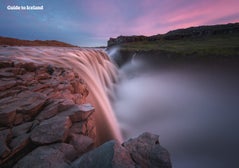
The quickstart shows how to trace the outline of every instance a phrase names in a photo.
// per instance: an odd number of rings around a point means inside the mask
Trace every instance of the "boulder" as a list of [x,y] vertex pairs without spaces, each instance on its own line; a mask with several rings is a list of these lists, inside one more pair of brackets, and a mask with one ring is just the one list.
[[57,143],[59,144],[55,144],[47,146],[42,146],[37,148],[31,152],[23,158],[17,162],[14,166],[14,168],[35,168],[33,167],[42,168],[65,168],[69,166],[68,164],[71,160],[75,158],[76,154],[76,152],[72,145],[67,144],[63,143]]
[[130,139],[122,144],[130,153],[133,159],[139,167],[161,168],[170,168],[172,167],[169,154],[167,150],[160,145],[159,141],[159,137],[160,136],[146,132],[144,133],[138,137],[133,139]]
[[128,151],[122,147],[119,143],[113,140],[112,140],[105,143],[99,147],[85,154],[81,157],[77,159],[72,163],[71,168],[119,168],[125,167],[130,168],[134,168],[135,164],[132,160]]
[[31,137],[30,135],[32,141],[37,144],[48,144],[58,142],[65,142],[66,139],[68,135],[69,129],[70,128],[72,124],[71,121],[68,116],[56,116],[54,117],[44,121],[34,128],[31,133]]

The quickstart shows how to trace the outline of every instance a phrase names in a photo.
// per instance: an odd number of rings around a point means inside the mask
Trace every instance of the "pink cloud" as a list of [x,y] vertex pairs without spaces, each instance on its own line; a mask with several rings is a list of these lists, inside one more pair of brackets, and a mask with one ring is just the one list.
[[146,0],[144,1],[140,1],[131,8],[133,9],[139,9],[138,13],[132,19],[127,18],[131,11],[127,11],[123,8],[119,8],[119,2],[114,1],[110,1],[106,3],[102,3],[102,1],[96,1],[93,3],[89,1],[85,4],[86,9],[89,17],[96,20],[95,22],[86,23],[81,26],[81,29],[92,32],[96,38],[102,38],[115,37],[121,35],[152,35],[161,33],[165,33],[171,30],[179,28],[184,28],[194,26],[209,24],[219,24],[223,23],[239,21],[239,19],[232,18],[228,18],[223,22],[213,22],[218,19],[239,13],[239,0],[216,0],[218,1],[210,0],[206,1],[206,0],[197,1],[181,0],[176,1],[170,0],[164,0],[160,1],[156,0]]

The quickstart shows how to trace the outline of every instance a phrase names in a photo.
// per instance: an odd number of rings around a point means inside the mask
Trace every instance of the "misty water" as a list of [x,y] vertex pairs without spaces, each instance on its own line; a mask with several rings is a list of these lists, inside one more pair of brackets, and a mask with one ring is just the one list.
[[151,132],[160,135],[160,143],[170,152],[172,163],[174,168],[220,168],[237,167],[238,150],[237,149],[239,138],[238,130],[239,126],[238,118],[239,118],[239,86],[237,68],[229,66],[208,64],[187,64],[163,66],[157,64],[134,59],[130,62],[119,69],[120,73],[120,80],[117,91],[117,98],[114,104],[115,111],[121,127],[123,131],[124,138],[135,137],[145,131]]

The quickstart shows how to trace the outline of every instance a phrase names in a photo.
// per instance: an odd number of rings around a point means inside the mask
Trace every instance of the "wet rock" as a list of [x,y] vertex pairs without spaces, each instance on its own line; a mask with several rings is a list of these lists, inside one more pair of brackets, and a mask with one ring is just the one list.
[[9,129],[4,130],[0,131],[0,159],[3,158],[4,158],[9,155],[11,151],[7,145],[8,141],[11,139],[12,135],[11,130]]
[[71,168],[90,168],[88,167],[95,168],[123,168],[121,167],[134,168],[135,164],[131,159],[129,152],[122,147],[118,142],[112,140],[105,143],[99,147],[85,154],[81,157],[77,159],[72,163]]
[[65,168],[69,166],[69,164],[68,164],[71,160],[75,158],[76,152],[73,147],[73,146],[68,144],[62,143],[57,143],[59,144],[55,144],[47,146],[42,146],[37,148],[31,152],[23,158],[17,162],[14,166],[14,168],[31,168],[35,167],[42,168]]
[[168,151],[159,144],[159,136],[147,132],[145,133],[144,133],[138,137],[133,139],[129,139],[129,140],[123,143],[123,145],[130,153],[133,159],[137,164],[140,167],[162,168],[170,168],[172,167],[169,154]]
[[81,105],[73,105],[69,108],[64,111],[63,111],[59,114],[62,116],[69,116],[72,122],[77,122],[87,120],[87,119],[94,111],[94,107],[90,104],[83,104]]
[[70,144],[76,149],[79,154],[83,154],[84,153],[90,149],[94,143],[94,140],[91,138],[87,136],[76,134],[71,134],[70,139]]
[[59,142],[64,142],[66,139],[68,135],[69,129],[70,128],[72,124],[70,119],[66,116],[56,116],[54,117],[44,121],[34,128],[31,133],[31,139],[34,143],[39,144],[47,144]]

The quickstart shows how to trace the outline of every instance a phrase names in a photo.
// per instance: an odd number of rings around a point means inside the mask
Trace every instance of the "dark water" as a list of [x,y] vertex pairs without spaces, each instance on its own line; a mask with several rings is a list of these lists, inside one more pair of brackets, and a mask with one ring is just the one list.
[[204,63],[192,64],[188,63],[184,64],[170,64],[166,66],[162,66],[159,64],[136,59],[120,68],[120,72],[121,82],[118,86],[117,97],[114,107],[125,136],[125,139],[136,136],[145,131],[148,131],[160,135],[160,143],[169,150],[174,168],[231,168],[239,166],[238,160],[239,156],[238,152],[239,142],[239,85],[237,67],[236,65],[212,64],[202,64]]

